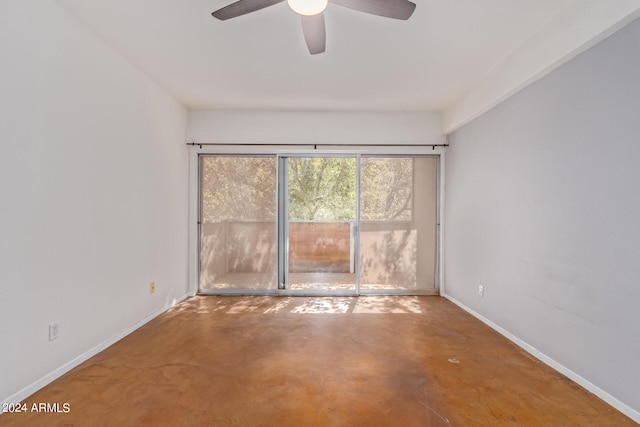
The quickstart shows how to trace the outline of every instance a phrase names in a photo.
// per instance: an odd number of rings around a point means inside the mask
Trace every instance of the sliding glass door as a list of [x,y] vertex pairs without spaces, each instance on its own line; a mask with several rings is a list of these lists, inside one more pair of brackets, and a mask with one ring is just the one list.
[[288,156],[280,158],[280,210],[281,214],[280,227],[281,255],[280,272],[280,289],[293,293],[306,294],[356,294],[356,244],[357,204],[356,157],[300,157]]
[[200,156],[200,292],[207,293],[267,293],[276,289],[277,278],[276,219],[276,157],[226,156]]
[[437,157],[363,157],[361,161],[361,194],[360,199],[361,211],[360,256],[360,293],[397,293],[428,294],[436,292],[437,192]]
[[438,188],[438,156],[329,155],[295,155],[275,156],[205,155],[200,156],[200,255],[199,288],[201,293],[226,293],[316,295],[394,294],[437,294]]

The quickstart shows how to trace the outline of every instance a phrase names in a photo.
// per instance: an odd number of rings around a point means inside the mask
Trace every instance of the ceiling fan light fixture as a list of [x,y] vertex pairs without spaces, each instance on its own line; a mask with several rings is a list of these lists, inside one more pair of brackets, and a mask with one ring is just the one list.
[[328,0],[287,0],[288,4],[293,11],[301,15],[306,16],[311,16],[316,15],[322,13],[328,4]]

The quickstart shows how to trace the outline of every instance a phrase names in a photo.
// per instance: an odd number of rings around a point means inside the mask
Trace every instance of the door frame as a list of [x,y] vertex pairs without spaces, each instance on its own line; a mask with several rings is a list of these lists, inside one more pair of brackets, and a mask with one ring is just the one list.
[[[277,251],[278,273],[277,294],[285,296],[356,296],[360,294],[359,252],[360,208],[360,153],[326,152],[319,153],[314,150],[313,152],[292,154],[284,153],[277,155],[277,214]],[[354,241],[354,265],[355,281],[353,290],[335,290],[329,291],[318,289],[293,290],[285,288],[290,283],[289,279],[288,248],[289,237],[288,202],[288,174],[287,161],[290,158],[353,158],[356,164],[355,189],[355,226],[349,235]]]
[[[189,145],[189,176],[188,267],[188,295],[195,295],[199,292],[200,242],[200,179],[200,163],[199,156],[204,155],[299,155],[316,156],[323,154],[330,156],[342,154],[361,155],[382,155],[432,156],[438,158],[437,193],[436,265],[435,282],[436,293],[444,294],[446,285],[444,274],[444,233],[443,214],[445,194],[444,188],[445,180],[445,157],[446,149],[441,144],[377,145],[321,144],[216,144],[212,144],[204,142],[200,146],[198,141],[191,141]],[[216,292],[216,294],[258,294],[287,295],[278,292],[276,285],[273,291],[262,293],[257,293],[244,291],[234,292]],[[394,295],[394,292],[389,292],[384,295]]]

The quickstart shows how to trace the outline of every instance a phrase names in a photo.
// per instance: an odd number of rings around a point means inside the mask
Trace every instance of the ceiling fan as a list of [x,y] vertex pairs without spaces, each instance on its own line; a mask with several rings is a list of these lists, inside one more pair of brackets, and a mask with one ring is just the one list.
[[[312,55],[321,53],[325,51],[326,34],[324,17],[323,12],[329,2],[355,10],[384,17],[406,20],[413,14],[416,4],[406,0],[286,0],[291,8],[301,16],[303,32],[308,49]],[[215,18],[225,20],[240,16],[280,3],[285,0],[239,0],[212,13]]]

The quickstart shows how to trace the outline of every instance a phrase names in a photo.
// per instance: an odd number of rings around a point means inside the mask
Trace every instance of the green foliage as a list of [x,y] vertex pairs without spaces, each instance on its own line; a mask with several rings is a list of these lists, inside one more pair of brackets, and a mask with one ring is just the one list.
[[289,220],[325,221],[355,220],[356,214],[356,190],[355,186],[356,166],[355,158],[288,158],[288,164],[289,176],[288,180],[289,194]]
[[413,158],[397,157],[364,157],[361,163],[361,219],[366,220],[412,220],[413,188],[413,171],[414,162]]
[[276,157],[213,156],[202,157],[202,222],[215,222],[227,220],[242,221],[275,221],[276,191]]
[[[204,156],[202,160],[202,222],[215,222],[227,220],[240,221],[274,221],[276,208],[276,157],[224,156]],[[356,158],[304,158],[292,157],[287,159],[288,173],[289,219],[305,221],[344,221],[356,219]],[[403,158],[363,157],[361,165],[361,214],[363,220],[411,220],[413,183],[413,158]]]

